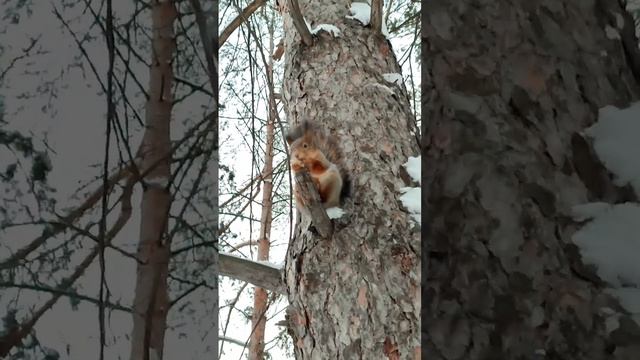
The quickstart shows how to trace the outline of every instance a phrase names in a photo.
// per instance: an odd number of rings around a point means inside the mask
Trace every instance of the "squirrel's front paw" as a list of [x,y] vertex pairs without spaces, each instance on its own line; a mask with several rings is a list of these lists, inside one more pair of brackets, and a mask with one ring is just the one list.
[[304,167],[304,164],[298,160],[295,159],[291,161],[291,167],[292,171],[297,172],[301,171]]

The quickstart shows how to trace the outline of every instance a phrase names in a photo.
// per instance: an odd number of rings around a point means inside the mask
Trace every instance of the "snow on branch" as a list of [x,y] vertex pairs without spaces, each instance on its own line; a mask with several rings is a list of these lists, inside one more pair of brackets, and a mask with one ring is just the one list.
[[341,32],[339,28],[334,25],[330,24],[320,24],[311,30],[311,34],[315,35],[319,33],[320,31],[324,31],[329,33],[334,37],[339,37],[341,36]]
[[316,27],[312,27],[310,23],[304,18],[305,23],[307,27],[307,28],[311,29],[310,31],[312,35],[317,35],[320,31],[324,31],[329,33],[334,37],[340,37],[342,34],[339,28],[336,26],[332,24],[320,24]]
[[301,11],[297,0],[288,0],[289,10],[289,14],[292,18],[293,23],[295,27],[300,34],[302,38],[303,43],[308,46],[312,46],[313,42],[312,34],[307,26]]
[[219,257],[220,275],[230,277],[238,280],[245,281],[254,285],[280,294],[284,294],[284,285],[281,276],[281,267],[262,261],[254,261],[229,254],[223,253],[219,253]]
[[[371,13],[371,7],[369,4],[361,2],[352,2],[350,9],[350,15],[345,16],[348,19],[354,19],[359,21],[364,26],[370,25]],[[385,23],[381,18],[381,33],[388,38],[389,34]],[[382,11],[380,11],[380,15],[382,19]]]

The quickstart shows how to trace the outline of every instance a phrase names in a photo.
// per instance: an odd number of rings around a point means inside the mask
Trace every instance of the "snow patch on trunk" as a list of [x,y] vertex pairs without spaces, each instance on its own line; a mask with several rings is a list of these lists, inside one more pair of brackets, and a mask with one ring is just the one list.
[[[409,211],[411,218],[421,225],[421,187],[404,187],[399,190],[404,194],[400,196],[399,199],[404,207]],[[406,163],[403,164],[411,178],[416,182],[421,183],[421,156],[416,157],[409,157]]]
[[573,235],[573,242],[581,248],[583,260],[598,266],[598,274],[604,280],[614,285],[621,286],[625,284],[636,284],[640,287],[640,263],[637,259],[640,252],[640,205],[631,203],[615,205],[603,211]]
[[621,304],[640,325],[640,263],[637,259],[640,252],[640,205],[635,203],[628,203],[612,205],[604,203],[590,203],[574,207],[573,212],[581,218],[590,217],[594,219],[584,226],[573,235],[572,240],[579,248],[584,262],[590,264],[597,265],[597,275],[612,286],[608,292],[618,298]]
[[158,176],[154,177],[145,177],[144,180],[148,186],[155,186],[164,188],[168,186],[169,182],[169,178],[165,176]]
[[611,209],[611,204],[603,202],[595,202],[591,203],[573,206],[571,210],[573,219],[577,221],[585,221],[593,218],[607,210]]
[[312,29],[311,28],[311,33],[314,35],[321,31],[325,31],[329,33],[334,37],[336,37],[336,38],[341,36],[341,32],[339,28],[334,25],[330,24],[319,24],[319,25]]
[[636,102],[624,110],[613,106],[606,106],[600,109],[598,122],[589,128],[585,130],[585,134],[593,138],[594,142],[593,146],[599,158],[608,169],[616,175],[616,185],[623,186],[630,182],[637,194],[640,194],[640,148],[640,102]]
[[407,161],[403,166],[406,168],[408,173],[412,179],[414,181],[420,184],[421,184],[421,156],[416,157],[412,157],[410,156]]
[[382,75],[385,81],[386,81],[395,85],[402,85],[403,81],[402,75],[397,73],[384,73]]
[[[580,249],[583,261],[597,266],[598,275],[612,286],[605,291],[617,298],[622,306],[631,314],[633,319],[640,325],[640,263],[637,259],[640,252],[640,203],[611,204],[600,202],[593,202],[572,207],[573,217],[579,221],[592,220],[573,235],[572,240]],[[585,130],[585,134],[593,139],[593,146],[598,157],[615,176],[615,183],[619,186],[631,185],[636,194],[640,194],[640,144],[638,137],[640,133],[640,102],[636,102],[624,110],[613,106],[606,106],[600,109],[597,123]],[[612,314],[607,320],[607,332],[614,331],[618,326],[618,316]],[[615,38],[617,33],[614,28],[608,28],[608,35]]]

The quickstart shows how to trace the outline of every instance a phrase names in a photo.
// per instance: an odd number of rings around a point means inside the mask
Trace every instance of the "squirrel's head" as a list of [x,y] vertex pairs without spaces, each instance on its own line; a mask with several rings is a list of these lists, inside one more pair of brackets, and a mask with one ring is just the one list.
[[290,130],[285,137],[291,154],[299,160],[304,162],[305,160],[310,159],[317,158],[319,150],[315,143],[314,128],[308,121],[303,121],[300,125]]
[[295,156],[298,160],[304,162],[309,159],[317,158],[318,149],[314,141],[314,138],[311,133],[307,133],[295,139],[287,139],[291,156]]

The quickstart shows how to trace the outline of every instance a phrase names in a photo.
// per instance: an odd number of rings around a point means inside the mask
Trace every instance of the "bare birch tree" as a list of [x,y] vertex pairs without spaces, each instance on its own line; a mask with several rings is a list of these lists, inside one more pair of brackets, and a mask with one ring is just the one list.
[[173,27],[178,13],[172,0],[153,1],[151,6],[152,34],[150,78],[145,118],[146,129],[140,151],[142,167],[149,168],[156,162],[160,163],[143,178],[143,195],[142,199],[140,237],[137,254],[139,261],[133,310],[133,329],[131,337],[131,360],[149,359],[153,358],[162,359],[166,321],[169,299],[167,287],[167,279],[171,247],[167,232],[171,198],[168,186],[171,177],[170,126],[174,98],[172,93],[173,79],[172,59],[175,47],[175,40]]
[[[1,219],[0,298],[4,329],[0,333],[0,357],[21,358],[42,353],[51,358],[65,351],[75,358],[99,358],[94,354],[127,356],[120,352],[130,351],[132,358],[141,359],[183,351],[174,347],[179,330],[206,339],[191,350],[192,354],[216,352],[215,332],[206,338],[206,330],[217,325],[217,292],[214,249],[217,221],[217,144],[216,99],[217,85],[214,51],[212,2],[164,2],[118,4],[118,11],[111,11],[111,2],[104,8],[97,2],[86,0],[80,2],[46,3],[23,2],[16,7],[16,29],[20,29],[17,19],[35,8],[39,15],[46,14],[46,25],[39,37],[59,31],[78,53],[68,56],[76,62],[62,64],[62,69],[33,57],[24,64],[19,57],[2,74],[3,79],[23,84],[26,99],[36,105],[44,96],[27,96],[30,85],[38,91],[49,90],[49,120],[61,121],[55,111],[60,101],[57,96],[73,77],[75,68],[83,82],[72,86],[99,93],[110,105],[103,127],[99,110],[92,109],[91,115],[74,116],[84,104],[78,101],[65,110],[81,121],[107,131],[106,156],[100,160],[104,174],[91,182],[90,177],[96,174],[89,164],[70,159],[72,173],[84,172],[82,179],[66,178],[65,189],[79,181],[87,182],[71,193],[80,200],[70,205],[69,199],[58,196],[46,177],[52,170],[45,152],[40,153],[37,143],[15,132],[2,132],[3,141],[9,139],[33,158],[37,177],[32,181],[21,176],[15,177],[16,192],[8,195],[25,203],[13,203],[7,210],[13,216]],[[91,305],[99,308],[100,317],[84,316],[88,324],[61,328],[62,333],[74,339],[66,343],[51,340],[47,327],[55,318],[78,318],[77,314],[95,314]],[[134,253],[136,232],[125,226],[131,219],[138,220],[137,203],[133,202],[139,183],[144,192],[141,213],[139,254]],[[26,81],[26,74],[43,74],[60,72],[58,82],[43,84]],[[14,111],[20,98],[9,103],[15,108],[3,119],[11,128],[25,120],[21,110]],[[138,288],[122,286],[135,272],[121,275],[136,264],[141,266]],[[97,141],[90,147],[73,150],[92,154],[105,143],[97,133]],[[25,47],[24,54],[48,55],[39,47]],[[132,312],[135,318],[133,334],[123,330]],[[150,83],[142,86],[140,69],[150,71]],[[48,151],[54,152],[66,144],[58,143],[45,144]],[[68,128],[70,143],[89,134],[76,134]],[[78,343],[95,341],[95,354]],[[170,333],[171,349],[163,349],[166,333]],[[201,306],[203,298],[213,305],[213,309]],[[93,295],[86,290],[95,284],[98,290]],[[144,138],[137,152],[133,143]],[[52,17],[60,29],[49,27]],[[189,329],[179,328],[186,318]],[[140,108],[146,108],[146,116],[140,116]],[[101,71],[103,66],[109,69],[106,77]],[[24,228],[27,233],[15,232],[15,228]],[[20,193],[26,182],[26,197]],[[177,131],[169,136],[169,126]],[[59,56],[63,48],[53,50]],[[37,124],[33,134],[40,134]],[[134,291],[137,297],[131,307]],[[91,337],[98,328],[99,336]]]

